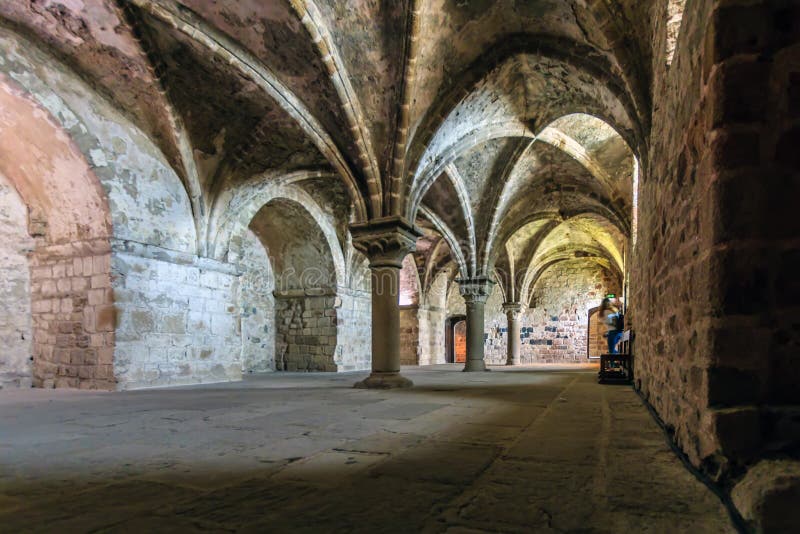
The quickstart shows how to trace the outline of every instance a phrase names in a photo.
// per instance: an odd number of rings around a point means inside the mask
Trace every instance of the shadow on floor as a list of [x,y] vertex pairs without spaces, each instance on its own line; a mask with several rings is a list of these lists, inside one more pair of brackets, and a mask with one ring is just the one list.
[[726,531],[732,529],[718,500],[686,471],[664,443],[662,434],[631,389],[598,387],[591,373],[554,371],[541,373],[485,373],[478,383],[460,373],[420,375],[417,388],[382,392],[320,387],[272,388],[190,389],[128,393],[56,406],[41,404],[25,414],[0,413],[6,431],[0,431],[0,457],[4,457],[0,474],[0,532],[52,531],[65,532],[111,531],[440,532],[457,528],[494,532],[617,531],[647,527],[653,531]]

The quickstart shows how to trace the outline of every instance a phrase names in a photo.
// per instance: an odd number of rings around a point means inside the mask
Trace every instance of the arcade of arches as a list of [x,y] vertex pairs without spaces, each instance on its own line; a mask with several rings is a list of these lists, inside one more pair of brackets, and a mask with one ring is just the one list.
[[[568,376],[564,392],[620,400],[620,413],[647,414],[632,390],[638,391],[687,463],[721,494],[734,522],[723,527],[775,532],[800,524],[792,504],[800,500],[800,242],[796,209],[800,190],[800,4],[791,0],[278,0],[227,2],[212,0],[0,0],[0,414],[7,423],[37,399],[75,400],[51,389],[106,390],[99,398],[149,402],[143,389],[193,385],[169,393],[220,391],[206,385],[242,381],[268,389],[288,380],[331,410],[317,421],[327,426],[342,400],[335,385],[356,384],[341,395],[370,402],[423,397],[398,411],[435,434],[434,420],[413,410],[453,392],[452,415],[494,397],[518,405]],[[634,390],[602,387],[587,381],[589,357],[605,351],[595,328],[597,308],[605,295],[616,294],[634,336]],[[398,530],[492,529],[461,514],[466,497],[422,490],[415,497],[430,514]],[[20,474],[34,458],[18,448],[15,469],[0,461],[0,517],[34,508],[21,502]],[[583,424],[559,392],[539,418],[520,426],[515,447],[557,412],[566,427]],[[515,527],[571,529],[542,504]],[[376,473],[392,473],[393,453],[379,450],[368,461]],[[619,412],[579,401],[575,409],[613,418]],[[286,450],[275,469],[290,465],[307,453]],[[641,426],[626,426],[629,440],[619,453],[634,449]],[[226,521],[210,519],[190,526],[216,529]],[[493,457],[507,459],[511,445],[498,444]],[[168,406],[192,403],[160,392]],[[370,474],[378,495],[391,495]],[[663,516],[673,526],[680,506]],[[275,411],[293,400],[274,397]],[[78,418],[94,419],[87,403]],[[455,369],[493,374],[447,374]]]

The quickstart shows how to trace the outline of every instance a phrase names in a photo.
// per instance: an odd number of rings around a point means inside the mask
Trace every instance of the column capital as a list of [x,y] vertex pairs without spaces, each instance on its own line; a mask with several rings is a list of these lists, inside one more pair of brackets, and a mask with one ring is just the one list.
[[523,308],[522,303],[516,302],[505,302],[502,306],[503,311],[508,315],[518,315],[522,312]]
[[495,282],[487,277],[476,277],[467,279],[457,279],[456,281],[459,285],[459,290],[461,295],[467,303],[474,302],[485,302],[491,294]]
[[423,233],[403,217],[396,216],[375,219],[362,223],[357,223],[350,225],[350,231],[353,238],[353,246],[359,251],[366,255],[370,263],[370,267],[390,267],[401,268],[403,259],[407,254],[415,250],[416,241]]

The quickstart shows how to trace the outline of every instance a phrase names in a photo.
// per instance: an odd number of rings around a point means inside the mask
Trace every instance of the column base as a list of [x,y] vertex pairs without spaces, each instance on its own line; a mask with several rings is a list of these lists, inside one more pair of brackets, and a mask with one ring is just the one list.
[[464,367],[463,372],[477,372],[490,371],[490,369],[486,368],[485,361],[483,360],[467,360]]
[[354,384],[354,388],[363,389],[384,389],[407,388],[413,386],[413,382],[409,379],[403,376],[398,372],[372,372],[369,377]]
[[519,365],[519,361],[517,360],[507,360],[506,365],[508,366]]

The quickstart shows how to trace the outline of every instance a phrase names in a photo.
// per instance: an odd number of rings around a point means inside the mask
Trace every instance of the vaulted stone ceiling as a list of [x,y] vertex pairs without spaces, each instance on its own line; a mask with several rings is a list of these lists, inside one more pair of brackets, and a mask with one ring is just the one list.
[[562,256],[595,257],[620,269],[625,239],[630,235],[634,157],[646,153],[643,143],[649,126],[650,49],[644,23],[654,3],[650,0],[398,0],[393,2],[320,0],[23,0],[0,3],[0,22],[46,48],[125,112],[161,149],[188,189],[198,227],[213,236],[215,216],[241,188],[258,188],[259,182],[299,172],[298,184],[314,195],[328,197],[337,208],[337,233],[344,242],[347,223],[389,216],[404,216],[425,230],[416,261],[428,284],[443,269],[466,277],[494,272],[535,273],[543,263]]

